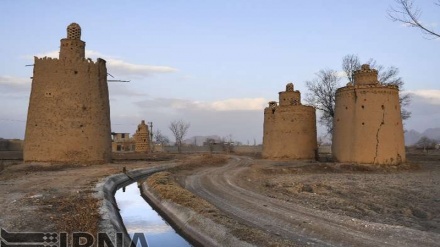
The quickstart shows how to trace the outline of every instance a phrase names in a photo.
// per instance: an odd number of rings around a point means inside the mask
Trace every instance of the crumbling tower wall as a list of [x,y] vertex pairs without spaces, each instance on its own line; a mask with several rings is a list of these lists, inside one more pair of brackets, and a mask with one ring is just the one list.
[[269,106],[264,111],[264,124],[263,145],[262,158],[281,159],[314,159],[317,148],[316,116],[314,107],[302,105],[300,99],[300,93],[298,90],[294,91],[293,83],[289,83],[286,87],[286,91],[279,93],[279,105],[274,101],[269,102]]
[[79,24],[73,23],[67,27],[67,38],[61,40],[59,59],[35,57],[32,85],[29,104],[24,147],[24,161],[51,162],[96,163],[111,162],[111,140],[110,113],[106,63],[104,59],[99,59],[95,62],[85,58],[85,42],[80,40],[81,30]]
[[378,71],[370,68],[369,65],[362,65],[361,69],[354,72],[354,85],[348,85],[337,90],[336,94],[335,111],[333,129],[332,153],[337,161],[342,162],[366,163],[381,164],[398,164],[406,161],[405,154],[404,139],[398,86],[382,85],[377,81]]
[[138,152],[149,152],[150,150],[150,133],[148,127],[149,126],[145,124],[145,120],[142,120],[140,124],[139,124],[135,134],[134,133],[135,145],[135,151]]

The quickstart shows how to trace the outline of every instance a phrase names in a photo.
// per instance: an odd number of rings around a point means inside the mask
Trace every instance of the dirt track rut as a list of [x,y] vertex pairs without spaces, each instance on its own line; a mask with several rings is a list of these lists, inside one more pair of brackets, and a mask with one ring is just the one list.
[[324,211],[304,207],[296,204],[265,196],[260,194],[255,191],[247,190],[239,186],[237,182],[241,179],[240,175],[248,169],[252,159],[240,157],[234,157],[226,166],[201,169],[185,178],[185,187],[194,193],[210,202],[229,215],[248,225],[264,230],[270,233],[287,239],[299,245],[330,246],[437,246],[440,241],[440,235],[434,233],[421,231],[401,226],[395,226],[369,222]]

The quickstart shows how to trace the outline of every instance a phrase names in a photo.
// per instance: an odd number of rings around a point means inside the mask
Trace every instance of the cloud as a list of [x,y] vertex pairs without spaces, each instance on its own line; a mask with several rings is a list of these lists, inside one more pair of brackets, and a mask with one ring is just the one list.
[[424,90],[418,90],[406,91],[404,92],[409,93],[414,97],[412,98],[416,97],[417,100],[426,102],[426,103],[438,105],[440,104],[440,90],[426,89]]
[[[264,114],[263,109],[269,100],[262,98],[235,98],[212,101],[201,101],[172,98],[151,98],[146,100],[134,102],[140,109],[136,109],[134,114],[137,117],[125,116],[125,117],[113,115],[112,121],[115,123],[125,123],[129,122],[136,123],[143,119],[154,122],[155,129],[161,129],[163,133],[171,137],[173,136],[168,130],[168,126],[171,121],[180,119],[192,123],[187,137],[198,135],[217,135],[222,137],[232,135],[232,139],[245,143],[249,140],[252,142],[255,137],[257,143],[261,143],[262,137],[263,118]],[[130,132],[136,128],[128,125],[115,126],[113,131]]]
[[336,75],[338,78],[343,78],[347,76],[346,72],[344,71],[338,71],[337,70]]
[[208,104],[209,107],[215,110],[220,111],[227,111],[248,110],[263,110],[268,101],[264,98],[243,98],[241,99],[228,99],[220,101],[216,101]]
[[31,85],[31,78],[17,77],[5,75],[4,76],[0,75],[0,86],[3,86],[9,89],[13,89],[20,91],[28,91]]
[[172,227],[166,224],[161,224],[160,222],[156,223],[148,221],[142,220],[139,220],[135,221],[129,221],[127,225],[126,226],[130,232],[141,232],[147,234],[161,234],[174,231]]
[[[85,50],[85,57],[95,59],[99,57],[105,59],[107,62],[107,68],[110,73],[117,77],[124,76],[137,76],[135,77],[143,76],[141,77],[149,76],[160,73],[170,73],[177,72],[177,69],[169,66],[161,66],[140,64],[136,64],[128,62],[116,57],[105,55],[99,52],[92,50]],[[41,53],[34,56],[38,57],[46,57],[59,58],[59,51],[50,51],[49,52]],[[33,56],[25,56],[22,58],[29,59],[33,59]]]
[[166,73],[177,72],[177,69],[167,66],[162,66],[142,65],[129,63],[122,60],[117,59],[113,59],[109,58],[111,59],[107,59],[107,67],[110,72],[111,70],[113,74],[121,75],[148,76],[149,76],[154,73]]
[[406,108],[412,113],[411,118],[405,121],[406,129],[413,129],[417,130],[421,132],[428,128],[436,127],[440,125],[440,90],[414,90],[412,91],[405,91],[412,94],[410,105]]
[[264,98],[248,98],[228,99],[210,102],[196,101],[182,99],[170,98],[155,98],[137,102],[136,104],[141,107],[162,108],[169,108],[174,110],[191,109],[211,111],[259,111],[265,109],[265,104],[269,101]]

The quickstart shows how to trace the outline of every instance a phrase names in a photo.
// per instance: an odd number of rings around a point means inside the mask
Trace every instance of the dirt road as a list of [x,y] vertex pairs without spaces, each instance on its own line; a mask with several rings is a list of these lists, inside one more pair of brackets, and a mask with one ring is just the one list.
[[242,182],[251,169],[252,158],[234,157],[226,166],[200,169],[187,176],[183,183],[186,188],[215,205],[221,210],[244,223],[264,230],[276,236],[280,236],[300,245],[331,246],[438,246],[440,242],[440,234],[428,231],[423,231],[398,225],[376,223],[338,214],[328,211],[306,207],[300,204],[280,199],[270,195],[265,195],[257,189],[261,181],[246,181],[255,184],[254,190],[251,186],[242,186]]

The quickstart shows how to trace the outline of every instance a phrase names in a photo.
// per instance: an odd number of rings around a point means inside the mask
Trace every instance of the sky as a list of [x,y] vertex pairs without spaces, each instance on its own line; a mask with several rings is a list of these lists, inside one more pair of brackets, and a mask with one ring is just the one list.
[[[0,6],[0,137],[24,139],[32,71],[33,57],[58,56],[60,38],[66,38],[66,27],[74,21],[82,27],[81,39],[86,42],[86,56],[94,59],[100,57],[106,60],[108,72],[116,79],[127,80],[131,82],[109,82],[112,131],[134,133],[137,125],[143,120],[153,123],[153,127],[172,137],[168,127],[171,121],[180,119],[191,123],[188,136],[218,135],[246,143],[262,143],[263,125],[263,110],[269,101],[278,100],[278,92],[283,91],[287,83],[293,82],[296,90],[300,90],[304,99],[307,93],[306,82],[315,78],[315,73],[322,69],[334,69],[340,71],[342,57],[348,54],[357,54],[364,62],[373,57],[380,65],[398,67],[405,84],[403,91],[412,94],[412,102],[409,108],[413,116],[405,122],[405,128],[419,131],[440,126],[440,40],[428,38],[419,31],[390,20],[387,16],[387,9],[394,4],[394,0],[340,0],[336,1],[252,0],[216,1],[188,0],[134,1],[60,1],[2,0]],[[415,0],[415,4],[422,10],[421,18],[424,24],[440,32],[440,7],[429,0]],[[319,136],[325,134],[324,128],[318,125]],[[341,78],[341,87],[347,81]]]

